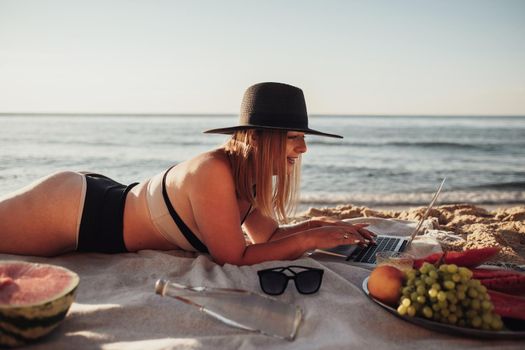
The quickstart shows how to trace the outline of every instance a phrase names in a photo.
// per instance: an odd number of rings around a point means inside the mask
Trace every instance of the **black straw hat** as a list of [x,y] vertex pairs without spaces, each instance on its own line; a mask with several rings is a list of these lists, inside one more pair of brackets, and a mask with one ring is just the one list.
[[308,118],[303,91],[296,87],[286,84],[271,82],[266,82],[253,85],[246,90],[242,102],[239,121],[239,125],[231,127],[213,129],[205,131],[205,133],[210,133],[231,134],[237,130],[256,129],[273,129],[305,132],[303,133],[337,138],[342,138],[342,136],[326,133],[308,128]]

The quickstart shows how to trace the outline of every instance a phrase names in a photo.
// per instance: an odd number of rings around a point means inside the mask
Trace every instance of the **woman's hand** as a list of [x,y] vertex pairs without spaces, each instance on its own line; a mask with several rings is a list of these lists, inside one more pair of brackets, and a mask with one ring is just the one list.
[[344,221],[338,220],[328,217],[312,217],[308,222],[307,228],[311,236],[315,241],[314,245],[319,249],[325,249],[344,244],[356,244],[363,246],[370,244],[375,244],[375,240],[376,234],[366,229],[369,224],[351,224]]

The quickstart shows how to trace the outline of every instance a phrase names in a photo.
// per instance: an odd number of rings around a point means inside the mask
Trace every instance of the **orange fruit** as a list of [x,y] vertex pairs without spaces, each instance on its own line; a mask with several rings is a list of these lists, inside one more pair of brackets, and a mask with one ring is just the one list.
[[404,276],[403,272],[392,266],[386,265],[382,265],[375,268],[371,273],[368,280],[368,290],[373,297],[386,304],[394,307],[398,305],[401,294],[401,289],[403,284]]

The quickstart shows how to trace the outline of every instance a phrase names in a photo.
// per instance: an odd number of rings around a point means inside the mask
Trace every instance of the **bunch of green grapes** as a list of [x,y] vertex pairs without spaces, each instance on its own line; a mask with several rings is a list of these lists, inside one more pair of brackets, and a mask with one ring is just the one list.
[[425,263],[418,269],[412,269],[406,272],[406,277],[397,311],[400,315],[419,316],[432,320],[453,325],[488,330],[500,330],[504,327],[501,317],[493,312],[493,306],[488,295],[486,287],[481,284],[479,280],[472,279],[472,270],[452,264],[444,264],[436,268],[433,264]]

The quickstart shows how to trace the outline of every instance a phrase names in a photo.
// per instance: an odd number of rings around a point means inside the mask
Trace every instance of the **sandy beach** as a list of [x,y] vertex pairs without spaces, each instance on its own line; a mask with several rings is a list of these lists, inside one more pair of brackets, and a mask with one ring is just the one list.
[[[462,250],[474,248],[497,246],[501,248],[500,253],[490,261],[520,264],[525,264],[525,205],[515,206],[505,206],[497,208],[491,207],[482,207],[468,204],[440,205],[430,211],[429,218],[434,228],[445,238],[440,240],[443,250]],[[293,219],[297,221],[317,216],[327,216],[339,219],[346,219],[360,217],[371,217],[392,218],[410,220],[419,220],[424,213],[426,208],[422,207],[406,208],[370,208],[362,206],[354,206],[350,204],[324,208],[310,208]]]

